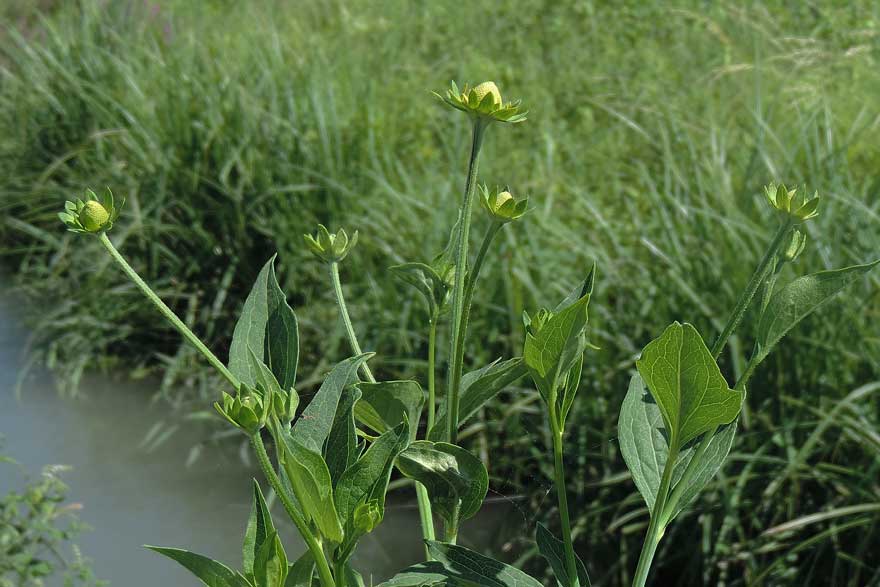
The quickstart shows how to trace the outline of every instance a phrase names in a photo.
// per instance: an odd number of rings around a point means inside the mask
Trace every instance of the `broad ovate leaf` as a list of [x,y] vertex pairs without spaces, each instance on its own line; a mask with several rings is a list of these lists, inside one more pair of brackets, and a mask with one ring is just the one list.
[[250,587],[249,582],[239,573],[233,571],[221,563],[210,558],[181,549],[150,546],[145,547],[175,561],[195,575],[206,587]]
[[233,333],[228,365],[231,372],[243,382],[253,387],[256,383],[257,375],[256,368],[249,355],[252,350],[259,362],[267,364],[284,390],[294,387],[299,351],[297,320],[277,282],[274,270],[275,255],[262,268],[243,306],[242,311]]
[[448,587],[542,587],[541,583],[519,569],[483,555],[462,546],[434,541],[427,541],[429,552],[435,560],[414,565],[402,571],[388,581],[382,583],[377,587],[426,587],[434,585],[444,585]]
[[381,434],[398,425],[405,420],[412,424],[411,432],[414,436],[417,431],[416,425],[420,421],[422,409],[427,396],[417,381],[403,380],[401,381],[387,381],[374,383],[362,382],[357,385],[363,395],[355,408],[355,415],[361,423]]
[[293,438],[299,443],[320,454],[334,422],[339,402],[343,389],[357,381],[357,371],[360,365],[373,354],[366,353],[345,360],[337,364],[327,376],[311,401],[294,425],[292,431]]
[[334,543],[341,543],[343,539],[343,530],[335,507],[332,481],[328,467],[321,454],[288,436],[284,440],[284,445],[280,453],[283,467],[298,499],[303,511],[314,523],[323,537]]
[[[564,543],[553,535],[543,524],[538,523],[536,531],[536,543],[540,554],[549,563],[560,586],[567,587],[571,584],[567,569]],[[575,553],[575,563],[577,570],[579,587],[590,587],[591,583],[585,565]]]
[[717,364],[697,331],[692,325],[675,322],[668,327],[660,337],[652,341],[643,349],[641,357],[636,363],[639,372],[661,412],[670,441],[677,443],[676,450],[693,439],[708,431],[733,421],[740,412],[744,396],[743,392],[730,389]]
[[289,566],[285,587],[311,587],[313,580],[315,565],[314,559],[311,550],[306,550],[294,563]]
[[[620,449],[634,481],[650,511],[654,507],[662,475],[669,453],[668,436],[660,409],[648,391],[640,375],[635,374],[631,379],[620,413],[618,427],[618,437]],[[673,512],[672,519],[691,502],[720,469],[732,446],[736,429],[736,421],[721,427],[713,436],[700,461],[696,466]],[[693,442],[681,448],[673,470],[672,489],[677,487],[685,470],[696,452],[698,442]]]
[[443,442],[415,441],[397,458],[397,468],[403,475],[420,483],[426,487],[435,512],[448,521],[452,521],[456,507],[460,505],[459,518],[463,520],[471,517],[479,510],[488,489],[488,474],[481,460],[468,451],[458,446]]
[[243,566],[244,574],[251,580],[254,576],[254,562],[261,547],[267,542],[269,537],[275,530],[268,508],[257,480],[253,480],[253,492],[252,507],[247,526],[243,547]]
[[362,448],[358,442],[354,413],[354,408],[361,398],[361,392],[354,385],[344,389],[337,407],[337,411],[331,431],[326,443],[324,454],[335,487],[341,476],[357,459]]
[[387,431],[374,441],[357,462],[344,472],[338,482],[335,491],[335,500],[338,515],[344,526],[346,546],[365,533],[365,529],[358,524],[357,515],[358,508],[367,504],[375,508],[379,522],[384,516],[385,496],[395,460],[408,445],[410,440],[409,424],[404,420],[394,428]]
[[815,273],[797,278],[772,295],[759,323],[757,341],[759,345],[758,362],[764,359],[778,342],[798,323],[831,297],[868,272],[880,263],[880,260],[871,263]]
[[[460,412],[459,426],[463,425],[468,419],[478,412],[481,407],[503,390],[527,374],[528,370],[522,358],[518,357],[504,361],[497,360],[489,365],[466,374],[462,378],[462,385],[459,408]],[[447,426],[446,422],[447,418],[443,403],[438,419],[429,432],[428,439],[436,441],[442,440],[445,434]]]

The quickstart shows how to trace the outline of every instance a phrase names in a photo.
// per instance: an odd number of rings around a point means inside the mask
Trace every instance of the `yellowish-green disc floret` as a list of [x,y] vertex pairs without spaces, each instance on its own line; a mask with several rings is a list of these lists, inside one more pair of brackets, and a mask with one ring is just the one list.
[[86,202],[84,207],[80,213],[78,218],[82,226],[89,232],[98,232],[103,228],[110,218],[110,214],[100,202],[93,200]]
[[501,94],[496,84],[492,81],[486,81],[473,88],[473,90],[477,97],[477,103],[479,104],[487,94],[491,94],[493,97],[493,103],[500,106],[503,103]]

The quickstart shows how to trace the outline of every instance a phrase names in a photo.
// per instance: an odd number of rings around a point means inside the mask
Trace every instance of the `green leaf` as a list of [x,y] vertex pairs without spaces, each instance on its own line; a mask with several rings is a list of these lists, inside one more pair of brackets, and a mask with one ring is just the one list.
[[254,377],[256,387],[261,389],[266,395],[266,402],[272,396],[283,391],[275,376],[269,368],[256,355],[253,349],[248,348],[251,372]]
[[298,327],[296,317],[278,284],[274,270],[274,262],[277,255],[273,255],[261,270],[244,304],[233,334],[228,365],[231,372],[243,382],[253,387],[256,382],[257,373],[250,359],[248,349],[253,351],[260,364],[266,363],[283,389],[288,390],[294,387],[298,360]]
[[300,417],[293,426],[292,435],[295,440],[310,449],[320,454],[334,422],[338,404],[344,388],[357,381],[357,370],[362,362],[371,357],[373,353],[367,353],[347,359],[337,364],[325,379],[310,403],[303,411]]
[[417,381],[405,380],[373,383],[359,382],[358,387],[363,394],[355,409],[355,413],[359,421],[370,428],[381,434],[398,425],[405,420],[413,424],[411,431],[413,438],[417,430],[416,426],[421,417],[421,411],[426,399],[426,395]]
[[288,304],[286,298],[277,281],[273,267],[270,265],[267,288],[268,302],[268,317],[265,336],[265,354],[266,362],[282,388],[286,391],[293,389],[295,385],[299,356],[299,343],[298,320],[293,310]]
[[228,368],[237,378],[251,386],[255,386],[255,376],[249,355],[249,347],[261,362],[264,358],[265,336],[266,326],[270,312],[269,305],[268,283],[270,272],[274,272],[273,265],[277,255],[273,255],[260,272],[243,306],[241,314],[235,327],[230,348]]
[[[661,412],[639,375],[635,374],[631,379],[627,393],[621,408],[618,426],[618,435],[620,448],[635,483],[650,510],[654,507],[662,475],[669,453],[668,437]],[[727,456],[733,443],[736,429],[736,421],[720,428],[712,438],[701,460],[694,471],[670,519],[674,518],[692,501],[719,470]],[[691,443],[680,451],[672,474],[672,488],[677,487],[685,470],[697,450],[697,443]]]
[[284,587],[288,571],[288,561],[277,532],[272,531],[258,551],[254,563],[254,578],[256,587]]
[[586,342],[583,335],[588,319],[588,306],[591,294],[586,294],[569,306],[550,317],[537,333],[527,332],[523,358],[535,383],[545,400],[551,397],[559,383],[561,375],[570,370],[573,363],[586,347]]
[[289,569],[285,587],[311,587],[314,573],[315,564],[311,551],[307,550],[289,567]]
[[576,359],[569,372],[566,377],[565,384],[563,389],[561,410],[560,411],[560,416],[563,427],[576,396],[580,383],[584,359],[583,352]]
[[325,453],[325,458],[335,487],[342,474],[357,460],[361,448],[358,443],[353,410],[361,397],[361,391],[354,386],[345,388],[338,404],[337,410],[332,428],[328,438]]
[[557,313],[570,306],[580,299],[593,293],[597,269],[596,263],[594,261],[585,279],[566,296],[555,308],[553,312]]
[[345,471],[339,480],[335,492],[335,497],[338,515],[343,522],[346,536],[346,546],[353,545],[361,533],[355,528],[355,511],[359,506],[373,500],[379,509],[380,519],[384,516],[385,496],[390,478],[391,470],[395,461],[402,451],[406,449],[410,441],[409,422],[404,420],[399,425],[383,434],[375,440],[355,464]]
[[456,506],[460,504],[460,519],[466,519],[473,516],[480,508],[488,488],[488,474],[482,462],[470,452],[460,447],[443,442],[415,441],[397,459],[398,470],[405,476],[421,483],[426,487],[434,510],[447,521],[452,520]]
[[249,579],[254,577],[254,562],[258,552],[269,536],[275,529],[271,516],[258,483],[254,478],[253,483],[253,492],[252,507],[247,526],[243,547],[243,567],[244,573]]
[[427,541],[430,554],[437,560],[416,564],[402,571],[388,581],[382,583],[377,587],[426,587],[434,585],[444,585],[448,587],[543,587],[540,582],[516,568],[461,546],[433,541]]
[[[551,567],[560,586],[565,587],[572,585],[567,570],[564,542],[558,539],[542,524],[538,522],[536,532],[536,543],[541,556],[547,560]],[[591,583],[584,564],[575,553],[575,561],[580,587],[590,587]]]
[[210,558],[180,549],[151,546],[146,547],[175,561],[195,575],[204,584],[209,587],[249,587],[248,581],[238,573],[233,571],[221,563]]
[[773,295],[759,322],[757,340],[759,347],[757,362],[763,360],[777,343],[799,322],[831,297],[879,264],[879,260],[872,263],[820,272],[795,279]]
[[677,443],[677,449],[709,430],[733,421],[740,412],[744,396],[743,392],[730,389],[711,354],[697,331],[689,324],[674,322],[663,333],[644,348],[640,359],[636,362],[639,373],[647,385],[661,412],[671,444]]
[[[518,357],[501,362],[496,361],[478,370],[467,373],[462,378],[462,388],[460,398],[460,415],[459,426],[463,425],[468,419],[478,412],[481,407],[500,392],[528,373],[528,369],[522,359]],[[428,439],[434,441],[442,440],[446,431],[446,418],[444,404],[435,424],[429,432]]]
[[322,536],[335,543],[341,543],[343,539],[343,530],[335,507],[332,483],[328,467],[321,454],[288,436],[284,440],[284,447],[281,453],[282,464],[300,502],[303,511],[316,525]]

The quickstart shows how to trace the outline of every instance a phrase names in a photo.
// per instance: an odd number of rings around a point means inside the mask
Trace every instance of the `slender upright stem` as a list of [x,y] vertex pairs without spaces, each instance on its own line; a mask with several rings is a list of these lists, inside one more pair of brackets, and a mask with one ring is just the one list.
[[[459,412],[459,395],[461,379],[461,367],[458,363],[460,338],[463,324],[469,238],[474,195],[479,163],[479,156],[487,123],[478,117],[473,124],[473,137],[463,201],[459,211],[458,236],[456,251],[455,276],[452,301],[452,315],[447,390],[447,441],[454,444],[457,439]],[[455,535],[446,537],[454,539]]]
[[728,339],[738,326],[743,318],[756,292],[767,276],[768,271],[772,270],[773,262],[777,254],[792,226],[791,220],[786,220],[779,227],[764,256],[757,267],[746,287],[743,291],[721,334],[716,339],[711,350],[713,357],[718,358]]
[[[343,294],[340,279],[338,262],[330,262],[330,274],[336,300],[346,331],[347,337],[352,351],[356,356],[363,354],[353,327]],[[366,362],[362,362],[360,367],[366,379],[373,384],[377,382]]]
[[649,525],[634,577],[633,587],[644,587],[647,579],[656,550],[665,530],[665,522],[663,514],[670,488],[672,475],[678,455],[678,441],[674,437],[670,439],[670,450],[664,468]]
[[569,511],[567,497],[567,489],[564,472],[563,449],[563,436],[564,432],[556,408],[556,401],[554,397],[549,406],[554,457],[555,481],[561,523],[562,535],[564,545],[566,570],[569,578],[569,584],[562,587],[579,587],[579,581],[573,544]]
[[436,340],[438,316],[436,310],[430,321],[428,345],[428,399],[427,430],[429,431],[433,428],[436,418],[436,375],[435,371],[436,353]]
[[463,366],[465,342],[474,293],[477,281],[490,246],[503,224],[498,222],[492,222],[486,231],[472,269],[467,277],[465,291],[463,311],[457,346],[459,355],[454,359],[457,370],[454,376],[460,381],[463,374]]
[[112,243],[104,231],[99,237],[100,241],[123,271],[139,288],[146,297],[157,307],[160,312],[208,361],[221,375],[227,379],[234,388],[238,389],[240,382],[229,370],[159,297],[129,264]]
[[[428,351],[428,410],[426,431],[430,431],[434,425],[436,416],[435,399],[435,357],[437,313],[435,311],[430,320]],[[416,491],[423,537],[426,540],[435,540],[436,538],[431,505],[427,489],[420,483],[416,482]],[[430,551],[425,544],[426,561],[432,559]]]
[[269,458],[259,431],[251,436],[251,441],[260,467],[266,478],[281,501],[286,512],[294,523],[305,542],[315,561],[322,587],[337,587],[324,552],[316,537],[311,532],[307,523],[296,508],[281,482]]

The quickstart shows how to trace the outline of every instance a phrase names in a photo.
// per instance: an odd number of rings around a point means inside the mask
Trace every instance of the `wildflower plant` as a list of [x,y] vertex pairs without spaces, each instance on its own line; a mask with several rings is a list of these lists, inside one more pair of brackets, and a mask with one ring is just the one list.
[[[528,375],[541,397],[552,442],[552,456],[561,538],[540,524],[535,530],[536,545],[562,587],[590,587],[586,563],[575,552],[566,490],[565,433],[578,424],[569,418],[589,354],[588,317],[597,277],[595,264],[585,272],[583,280],[557,306],[524,313],[525,339],[522,356],[500,360],[463,373],[469,318],[482,267],[492,255],[495,236],[528,212],[528,199],[516,199],[510,191],[477,187],[480,153],[487,129],[495,122],[524,122],[519,101],[504,102],[497,84],[486,82],[460,91],[454,83],[441,99],[471,120],[471,146],[461,204],[447,247],[429,262],[413,261],[394,266],[390,272],[424,297],[428,332],[427,390],[416,380],[382,381],[368,365],[375,353],[363,351],[347,309],[339,265],[351,256],[358,234],[319,226],[315,235],[305,235],[305,244],[325,266],[352,355],[333,365],[309,403],[303,407],[296,389],[300,353],[297,317],[276,280],[274,256],[261,268],[234,330],[227,363],[220,360],[164,303],[127,263],[107,235],[122,208],[109,193],[100,201],[89,191],[85,199],[67,203],[60,218],[70,230],[96,236],[123,271],[226,380],[215,407],[224,420],[248,436],[263,474],[308,548],[295,562],[288,559],[260,488],[255,482],[240,570],[185,550],[150,547],[181,564],[211,587],[361,586],[365,581],[349,562],[359,540],[382,522],[390,478],[394,473],[414,482],[427,558],[383,583],[379,587],[451,586],[540,587],[540,582],[522,571],[456,544],[461,523],[478,513],[488,489],[488,472],[481,460],[457,442],[460,426],[507,386]],[[641,587],[647,583],[654,555],[667,527],[721,468],[732,445],[750,377],[775,346],[797,323],[880,261],[806,275],[778,288],[781,269],[803,252],[807,239],[799,226],[817,215],[819,200],[798,198],[795,191],[770,185],[765,194],[780,215],[775,234],[723,328],[710,345],[692,324],[675,321],[644,347],[623,399],[618,427],[621,451],[651,516],[632,584]],[[750,307],[758,314],[749,362],[731,386],[716,362]],[[449,350],[443,402],[438,399],[436,339],[439,326],[448,327]],[[490,221],[474,256],[470,250],[474,199],[478,197]],[[442,535],[434,525],[442,520]]]

